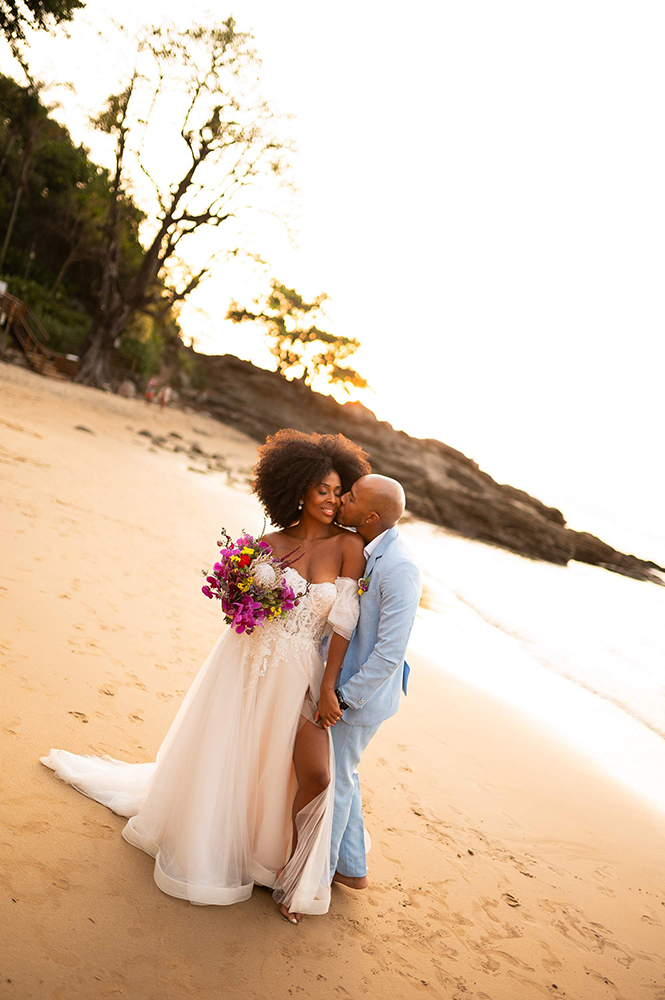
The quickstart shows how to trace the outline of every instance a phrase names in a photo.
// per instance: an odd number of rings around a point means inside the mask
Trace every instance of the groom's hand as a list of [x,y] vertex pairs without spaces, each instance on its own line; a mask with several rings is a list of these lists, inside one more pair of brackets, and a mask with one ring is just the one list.
[[337,721],[342,718],[342,714],[337,697],[333,689],[322,688],[315,718],[315,721],[321,721],[323,728],[328,728],[335,725]]

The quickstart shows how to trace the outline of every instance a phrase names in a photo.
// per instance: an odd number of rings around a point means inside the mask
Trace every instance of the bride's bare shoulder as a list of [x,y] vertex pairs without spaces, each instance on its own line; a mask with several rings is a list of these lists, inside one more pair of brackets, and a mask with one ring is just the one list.
[[264,534],[262,537],[263,540],[273,547],[282,543],[286,535],[285,530],[277,530]]
[[344,551],[351,553],[362,552],[364,548],[364,541],[362,537],[358,532],[342,527],[338,526],[337,541],[338,545],[340,545]]

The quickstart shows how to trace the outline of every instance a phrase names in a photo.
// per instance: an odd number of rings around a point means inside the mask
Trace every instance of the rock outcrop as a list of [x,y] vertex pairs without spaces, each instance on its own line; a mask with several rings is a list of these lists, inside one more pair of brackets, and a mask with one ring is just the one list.
[[241,430],[260,441],[283,426],[310,432],[343,433],[367,450],[374,471],[400,479],[406,491],[409,510],[416,516],[470,537],[499,545],[522,555],[564,565],[573,559],[597,565],[637,579],[664,584],[659,572],[665,572],[658,564],[620,553],[591,534],[567,529],[563,512],[512,486],[499,484],[462,453],[435,439],[416,439],[380,420],[359,402],[340,404],[331,397],[314,392],[299,381],[287,381],[276,373],[261,369],[232,355],[207,356],[191,353],[206,377],[207,389],[198,392],[183,385],[182,400]]

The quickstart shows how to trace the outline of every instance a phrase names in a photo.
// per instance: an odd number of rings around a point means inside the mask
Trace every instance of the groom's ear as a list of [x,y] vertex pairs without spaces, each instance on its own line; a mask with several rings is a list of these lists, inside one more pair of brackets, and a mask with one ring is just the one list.
[[380,520],[380,516],[374,511],[368,513],[365,517],[365,524],[373,524]]

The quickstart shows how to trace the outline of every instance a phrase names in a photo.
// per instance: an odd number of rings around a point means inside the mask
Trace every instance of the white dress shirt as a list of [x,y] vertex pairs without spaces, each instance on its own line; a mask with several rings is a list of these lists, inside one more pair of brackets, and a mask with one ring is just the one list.
[[372,540],[366,544],[363,551],[365,557],[367,561],[370,556],[381,540],[387,533],[391,529],[386,529]]

